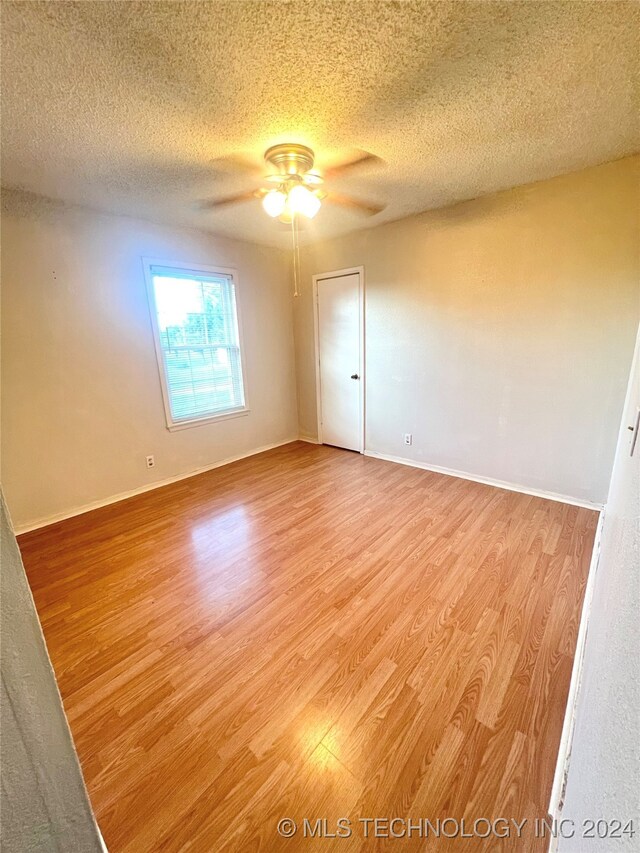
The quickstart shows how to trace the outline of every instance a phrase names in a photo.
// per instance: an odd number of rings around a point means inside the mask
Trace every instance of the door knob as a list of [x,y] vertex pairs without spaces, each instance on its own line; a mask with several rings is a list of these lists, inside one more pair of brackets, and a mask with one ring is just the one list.
[[356,380],[360,378],[358,374],[356,373],[354,374],[352,374],[350,378]]

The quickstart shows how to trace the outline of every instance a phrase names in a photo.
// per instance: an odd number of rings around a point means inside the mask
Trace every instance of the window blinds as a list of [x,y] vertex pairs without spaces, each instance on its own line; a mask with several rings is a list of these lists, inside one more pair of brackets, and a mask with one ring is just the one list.
[[239,341],[237,309],[234,282],[230,275],[192,273],[184,270],[152,266],[150,270],[157,318],[157,329],[161,350],[166,389],[172,420],[178,422],[204,418],[243,408],[245,404]]

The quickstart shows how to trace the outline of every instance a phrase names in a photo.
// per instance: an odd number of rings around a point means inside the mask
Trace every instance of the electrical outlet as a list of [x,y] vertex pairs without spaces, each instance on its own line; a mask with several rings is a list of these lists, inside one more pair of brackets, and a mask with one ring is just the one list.
[[146,458],[146,467],[150,469],[154,467],[155,465],[155,460],[153,455],[148,455]]
[[403,439],[404,445],[412,445],[412,434],[410,433],[406,433],[404,434],[403,435]]

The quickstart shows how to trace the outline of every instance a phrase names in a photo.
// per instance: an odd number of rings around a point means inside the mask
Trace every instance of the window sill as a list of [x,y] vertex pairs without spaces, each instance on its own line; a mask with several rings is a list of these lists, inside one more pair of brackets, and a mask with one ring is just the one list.
[[167,427],[169,431],[177,431],[189,428],[201,426],[221,421],[248,415],[251,409],[245,407],[244,408],[232,410],[218,414],[187,420],[168,423]]

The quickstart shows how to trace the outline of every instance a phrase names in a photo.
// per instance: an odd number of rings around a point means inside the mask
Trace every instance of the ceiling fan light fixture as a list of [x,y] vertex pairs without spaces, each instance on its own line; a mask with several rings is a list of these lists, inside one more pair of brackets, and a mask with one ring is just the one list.
[[287,201],[288,205],[292,212],[303,215],[308,218],[313,218],[319,210],[321,205],[320,199],[311,191],[299,183],[290,190]]
[[275,218],[279,217],[283,212],[287,203],[287,197],[280,189],[274,189],[267,193],[262,200],[262,204],[265,211],[270,217]]
[[[206,205],[215,208],[254,198],[261,198],[264,211],[271,217],[291,226],[293,257],[294,296],[299,296],[300,256],[298,235],[300,216],[311,219],[318,213],[323,200],[374,215],[382,210],[383,206],[365,203],[344,195],[325,191],[320,188],[324,182],[324,176],[314,169],[314,152],[306,146],[296,143],[274,145],[267,150],[264,157],[268,173],[264,179],[271,187],[262,187],[253,191],[247,191],[210,202]],[[366,152],[360,152],[356,159],[330,169],[330,176],[339,175],[359,165],[374,162],[381,162],[379,158]]]

